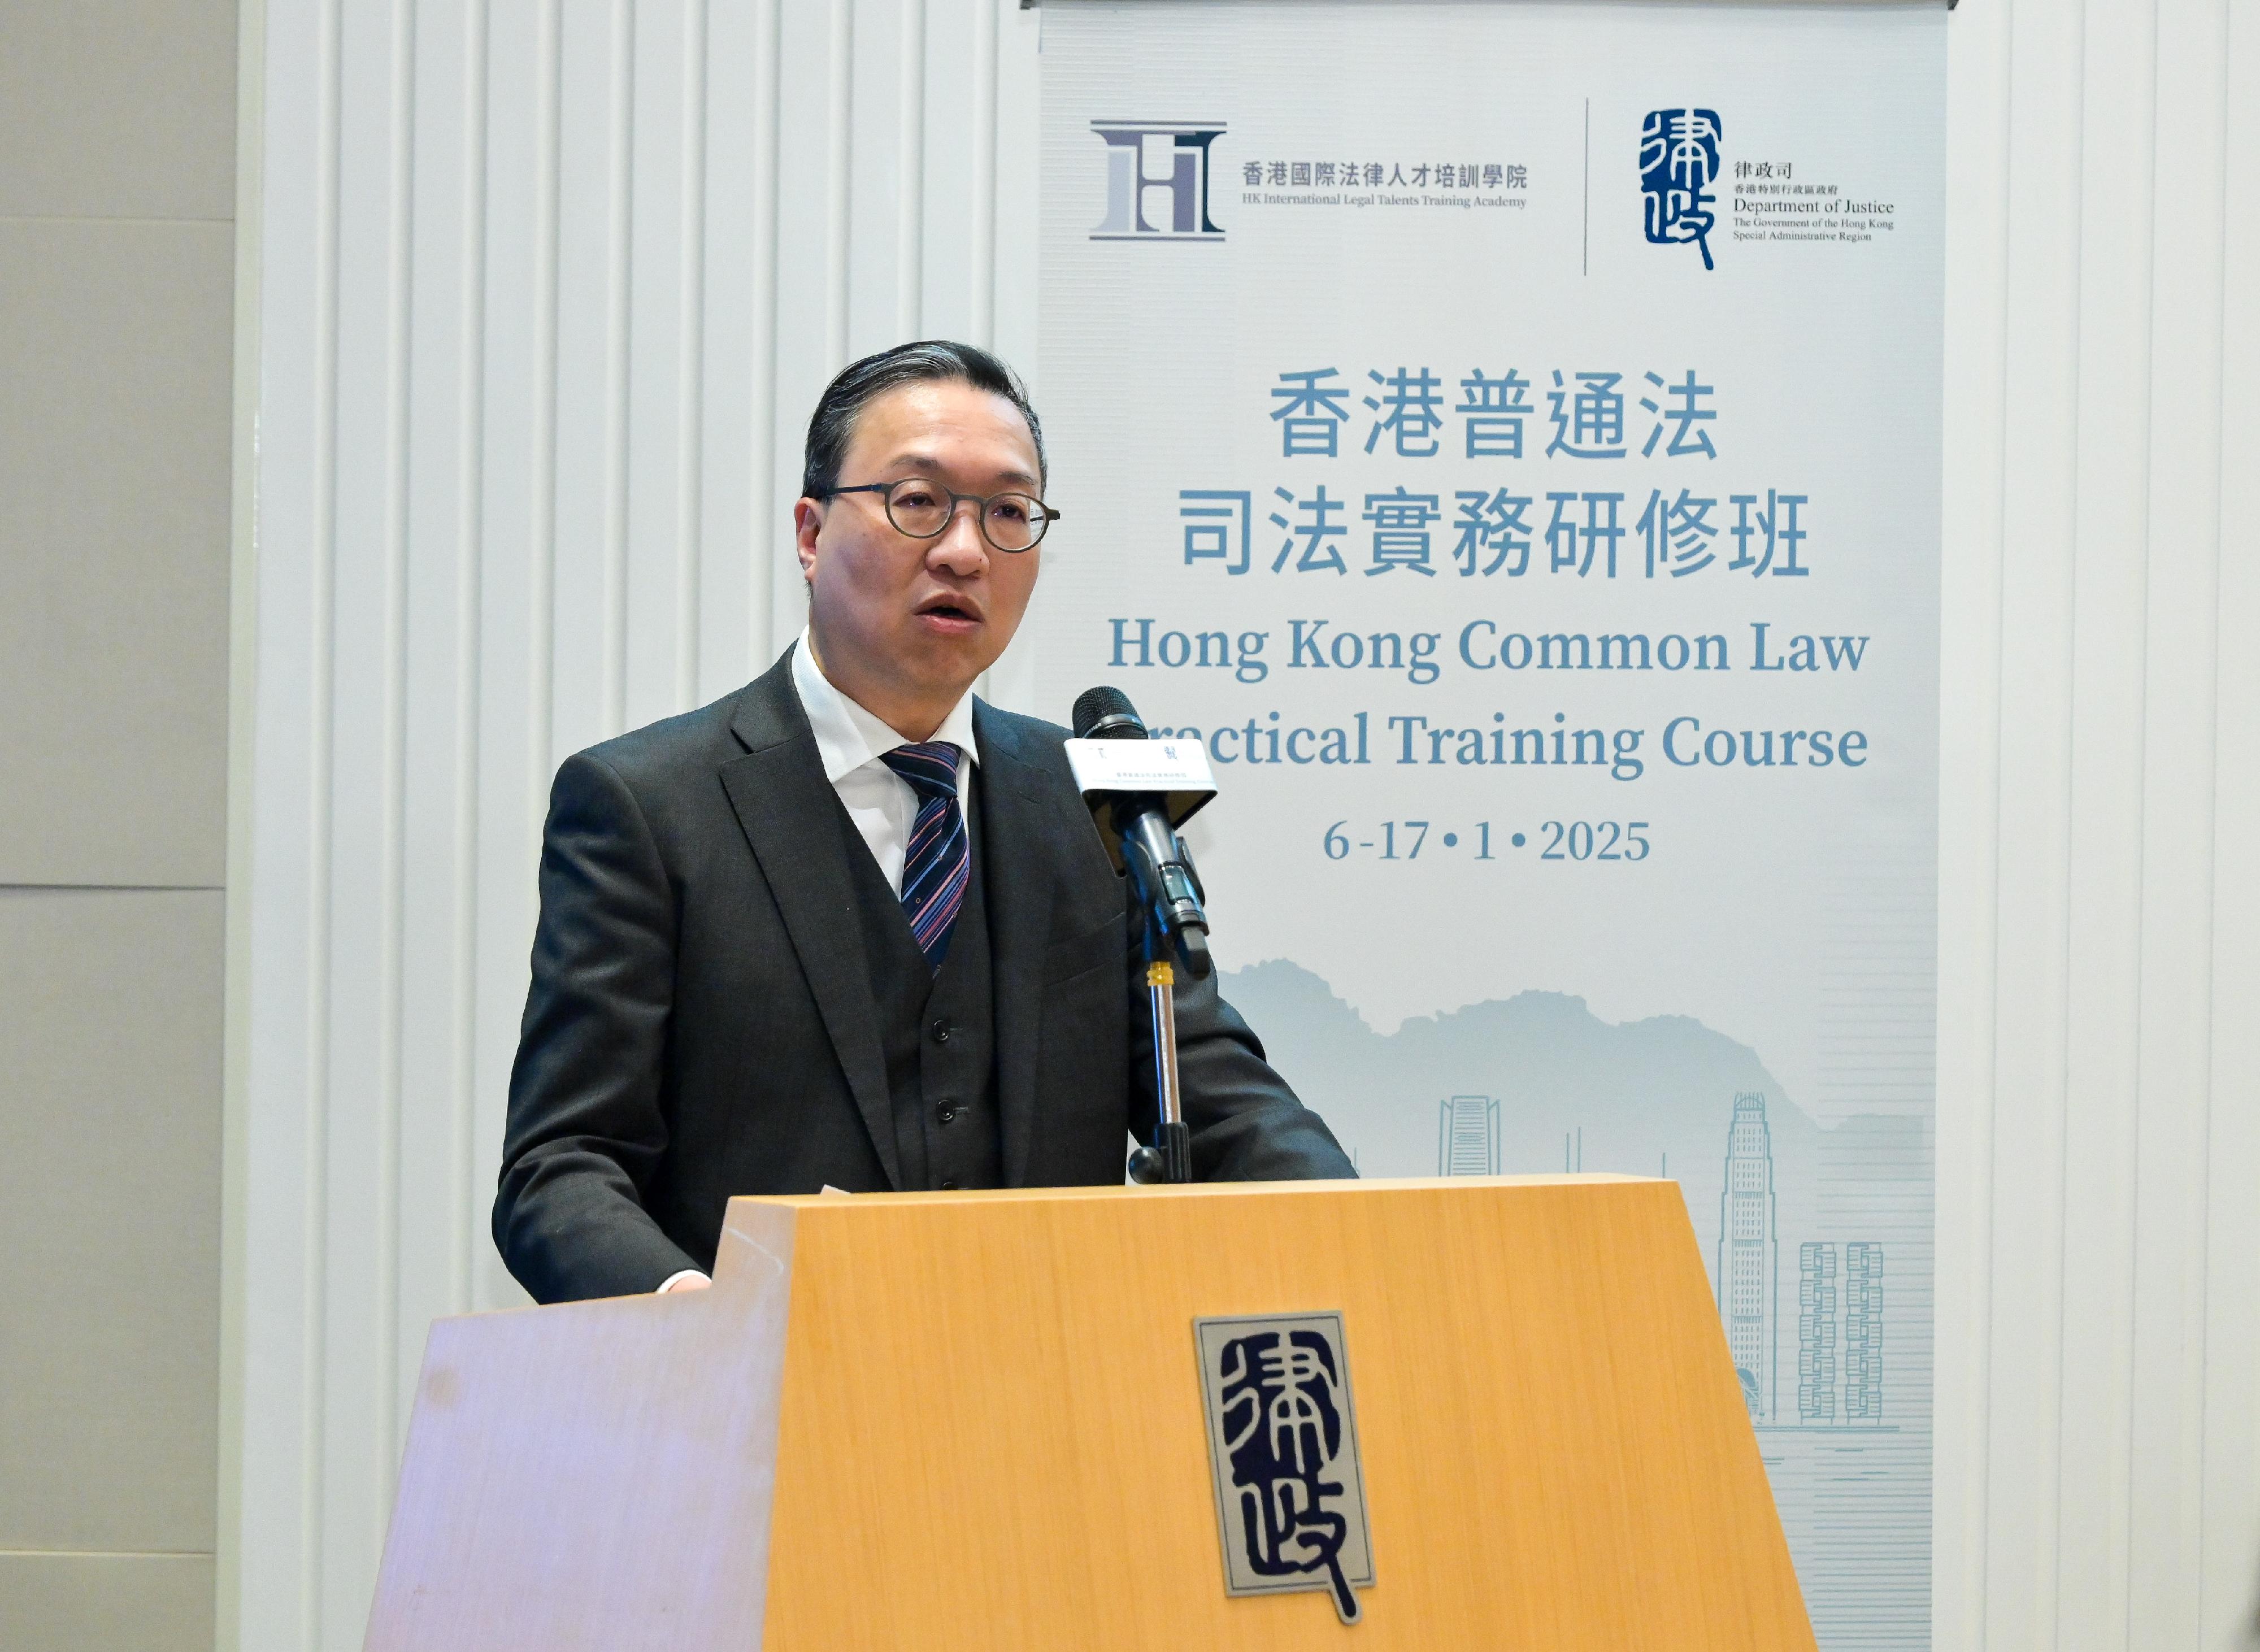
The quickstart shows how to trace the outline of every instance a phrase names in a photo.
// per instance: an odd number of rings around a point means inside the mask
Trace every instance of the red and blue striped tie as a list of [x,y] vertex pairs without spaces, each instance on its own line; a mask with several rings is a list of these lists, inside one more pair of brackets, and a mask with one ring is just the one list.
[[969,840],[958,798],[957,778],[962,750],[951,741],[934,741],[904,746],[882,754],[882,761],[915,790],[919,805],[905,850],[900,898],[918,946],[938,971],[947,955],[955,923],[962,906],[969,876]]

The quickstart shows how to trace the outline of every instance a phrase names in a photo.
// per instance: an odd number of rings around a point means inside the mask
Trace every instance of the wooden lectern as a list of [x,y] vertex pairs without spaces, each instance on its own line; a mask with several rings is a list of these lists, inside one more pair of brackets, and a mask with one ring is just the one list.
[[[368,1640],[369,1652],[669,1648],[670,1652],[910,1652],[913,1649],[1248,1648],[1813,1648],[1814,1642],[1680,1190],[1664,1181],[1589,1176],[752,1199],[731,1203],[712,1290],[447,1319],[433,1327]],[[1227,1597],[1195,1319],[1339,1310],[1350,1372],[1373,1563],[1360,1622],[1343,1625],[1324,1591]]]

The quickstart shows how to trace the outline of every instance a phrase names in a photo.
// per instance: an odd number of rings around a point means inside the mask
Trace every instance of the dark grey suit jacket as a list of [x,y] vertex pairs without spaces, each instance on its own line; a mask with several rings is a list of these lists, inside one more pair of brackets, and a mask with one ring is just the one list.
[[[712,1267],[726,1199],[739,1194],[890,1190],[900,1176],[878,1019],[846,856],[854,838],[790,680],[790,654],[732,697],[576,754],[557,773],[545,834],[533,976],[513,1075],[493,1234],[513,1274],[541,1301],[648,1291],[679,1269]],[[1131,901],[1072,780],[1056,726],[976,703],[983,854],[991,933],[997,1091],[1007,1185],[1119,1184],[1126,1131],[1149,1135],[1155,1118],[1150,1039]],[[1327,1128],[1265,1063],[1259,1041],[1208,982],[1177,990],[1181,1073],[1198,1177],[1213,1181],[1349,1176],[1354,1171]]]

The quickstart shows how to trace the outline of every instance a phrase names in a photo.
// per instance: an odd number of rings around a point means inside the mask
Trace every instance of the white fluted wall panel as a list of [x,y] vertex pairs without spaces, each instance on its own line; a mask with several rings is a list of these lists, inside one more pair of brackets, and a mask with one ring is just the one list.
[[[916,335],[969,337],[1033,369],[1039,14],[990,0],[268,0],[263,41],[262,231],[253,714],[247,1053],[232,1098],[245,1201],[229,1279],[242,1328],[242,1441],[224,1634],[259,1651],[358,1647],[426,1326],[435,1314],[518,1300],[485,1226],[533,915],[533,873],[548,776],[564,754],[736,687],[799,628],[801,596],[787,547],[802,424],[823,382],[852,356]],[[1999,1651],[2260,1646],[2260,876],[2248,847],[2260,808],[2260,484],[2247,457],[2260,437],[2260,9],[2250,0],[1969,0],[1952,19],[1942,945],[1936,1644]],[[1027,679],[1019,650],[993,674],[992,697],[1020,704]]]
[[2260,1646],[2259,1206],[2260,885],[2249,852],[2260,753],[2260,680],[2246,639],[2260,619],[2253,469],[2260,159],[2260,10],[2247,0],[1969,0],[1951,20],[1949,316],[1943,670],[1936,1644],[1966,1648],[2226,1648]]
[[243,1246],[230,1284],[245,1312],[240,1513],[232,1536],[233,1633],[246,1648],[358,1648],[426,1328],[434,1315],[524,1300],[495,1257],[486,1226],[533,917],[533,873],[549,774],[569,751],[726,692],[769,660],[802,622],[788,539],[801,427],[820,385],[851,356],[923,333],[972,338],[1033,368],[1035,16],[984,0],[904,0],[831,8],[795,0],[273,0],[267,16],[256,549],[259,586],[252,832],[249,1050],[234,1109],[247,1164]]

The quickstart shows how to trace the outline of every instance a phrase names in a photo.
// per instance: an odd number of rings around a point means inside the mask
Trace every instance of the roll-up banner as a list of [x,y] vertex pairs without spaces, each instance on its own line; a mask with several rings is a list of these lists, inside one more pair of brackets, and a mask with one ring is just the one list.
[[1090,3],[1044,9],[1041,390],[1061,527],[1047,544],[1033,659],[1041,704],[1057,713],[1096,683],[1121,687],[1155,730],[1205,741],[1220,795],[1187,830],[1209,889],[1223,989],[1370,1176],[1573,1170],[1662,1174],[1681,1184],[1822,1647],[1928,1645],[1945,7],[1934,4]]

